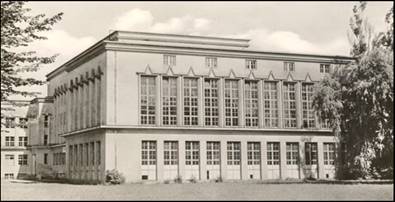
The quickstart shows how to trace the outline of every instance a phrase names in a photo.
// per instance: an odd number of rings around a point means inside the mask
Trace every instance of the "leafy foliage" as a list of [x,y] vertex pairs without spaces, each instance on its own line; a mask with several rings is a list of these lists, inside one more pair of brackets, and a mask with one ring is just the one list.
[[59,13],[52,17],[46,19],[45,14],[41,14],[34,16],[28,14],[31,9],[24,7],[25,2],[19,1],[2,1],[1,4],[1,101],[5,101],[11,95],[19,95],[28,96],[35,95],[36,93],[16,89],[21,86],[42,85],[43,81],[32,78],[22,78],[19,73],[37,71],[40,65],[52,63],[55,61],[56,55],[45,57],[37,56],[36,51],[19,50],[22,48],[30,46],[28,45],[36,40],[44,40],[48,38],[39,35],[40,32],[51,30],[53,25],[60,20],[61,20],[63,13]]
[[118,170],[114,169],[112,170],[107,170],[106,173],[106,182],[112,184],[123,184],[125,182],[125,178]]
[[[337,136],[346,149],[343,156],[344,164],[343,162],[344,177],[349,178],[392,178],[393,174],[393,56],[393,21],[386,33],[380,33],[374,36],[373,29],[362,16],[367,2],[362,2],[354,7],[350,25],[352,32],[349,37],[352,44],[351,54],[356,60],[347,65],[336,69],[334,73],[324,78],[316,87],[314,95],[313,104],[322,119],[329,119],[330,125]],[[386,23],[391,23],[393,16],[393,10],[392,8],[386,17]]]

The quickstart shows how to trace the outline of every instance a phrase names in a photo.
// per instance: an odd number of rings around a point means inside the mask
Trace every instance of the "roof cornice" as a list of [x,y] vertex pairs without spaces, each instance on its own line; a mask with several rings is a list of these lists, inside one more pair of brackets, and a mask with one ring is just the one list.
[[284,60],[288,61],[311,62],[323,62],[339,64],[345,64],[353,60],[355,58],[344,56],[338,56],[320,55],[306,54],[286,53],[268,52],[249,50],[233,50],[223,49],[205,48],[189,47],[167,46],[152,45],[142,44],[132,44],[124,42],[110,41],[105,41],[105,50],[120,51],[142,52],[153,53],[163,53],[185,55],[215,56],[220,57],[245,58],[251,58],[265,60]]

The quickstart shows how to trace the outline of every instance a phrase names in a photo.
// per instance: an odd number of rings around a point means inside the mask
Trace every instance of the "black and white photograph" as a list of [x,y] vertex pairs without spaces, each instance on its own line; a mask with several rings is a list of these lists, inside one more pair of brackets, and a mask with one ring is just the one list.
[[394,165],[394,68],[393,1],[110,1],[1,1],[1,200],[93,200],[97,201],[138,200],[178,200],[221,201],[244,200],[271,201],[277,200],[348,201],[394,201],[393,171]]

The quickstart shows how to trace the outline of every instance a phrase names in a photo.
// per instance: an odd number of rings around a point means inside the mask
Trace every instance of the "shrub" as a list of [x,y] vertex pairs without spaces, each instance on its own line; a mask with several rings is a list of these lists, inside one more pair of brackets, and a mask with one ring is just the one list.
[[126,181],[125,180],[124,176],[120,172],[115,169],[114,169],[110,171],[108,169],[106,172],[106,183],[115,184],[122,184]]
[[221,176],[219,177],[214,181],[217,183],[223,182],[223,180]]
[[166,180],[165,179],[164,184],[170,184],[170,180]]
[[197,183],[197,180],[195,176],[193,176],[189,181],[192,183]]
[[174,180],[175,183],[182,183],[182,178],[179,174]]

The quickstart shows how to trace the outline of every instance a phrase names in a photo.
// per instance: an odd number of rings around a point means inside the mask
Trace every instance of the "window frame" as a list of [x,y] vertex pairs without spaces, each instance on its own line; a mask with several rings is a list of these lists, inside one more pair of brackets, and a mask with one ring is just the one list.
[[[239,80],[233,79],[225,79],[224,92],[224,110],[225,126],[230,126],[230,127],[239,125],[239,101],[240,97],[239,86]],[[233,87],[236,82],[236,88]]]
[[221,157],[221,145],[219,141],[207,141],[206,144],[206,151],[207,165],[220,165]]
[[184,77],[183,80],[183,125],[188,126],[195,126],[199,125],[199,94],[199,78],[191,77]]
[[257,59],[246,59],[246,68],[250,70],[256,70],[257,68]]
[[156,141],[148,140],[143,140],[141,146],[141,165],[145,166],[148,165],[156,165],[157,159],[157,143]]
[[162,78],[162,86],[161,84],[162,90],[161,100],[162,108],[162,125],[170,126],[173,125],[177,125],[177,99],[178,91],[177,93],[178,85],[178,77],[165,76],[163,77]]
[[[204,93],[204,124],[205,126],[218,127],[219,125],[219,99],[220,83],[220,79],[216,78],[204,78],[204,87],[203,85]],[[205,85],[208,80],[208,86]]]
[[267,165],[280,165],[280,142],[267,142]]
[[241,165],[241,142],[235,141],[228,141],[227,144],[227,165]]
[[164,151],[163,149],[164,155],[164,164],[165,166],[174,165],[178,165],[179,158],[178,154],[179,150],[179,145],[178,141],[164,141]]
[[[140,78],[140,98],[139,102],[140,106],[139,112],[140,112],[139,118],[140,116],[140,124],[143,125],[155,125],[156,123],[156,103],[157,85],[156,76],[141,75]],[[154,82],[150,83],[150,80]],[[142,109],[145,107],[145,110]],[[142,93],[145,92],[147,93]]]
[[313,102],[312,98],[314,91],[314,84],[312,83],[302,83],[301,97],[302,111],[302,124],[303,128],[316,128],[315,111],[313,107]]
[[[264,82],[263,95],[263,101],[264,121],[264,126],[270,128],[278,128],[279,126],[279,112],[278,97],[279,99],[278,92],[278,86],[277,88],[278,83],[275,81],[266,81]],[[274,85],[274,90],[273,88]]]
[[247,165],[260,165],[261,163],[261,143],[259,142],[247,142]]
[[248,127],[259,127],[259,89],[258,84],[259,86],[259,81],[257,80],[245,80],[244,83],[244,107],[245,126]]
[[286,164],[289,165],[298,165],[299,163],[299,158],[300,160],[299,153],[299,143],[297,142],[286,142]]
[[[296,88],[296,82],[283,82],[283,114],[284,112],[283,119],[283,127],[286,128],[297,128],[297,115]],[[292,86],[293,90],[291,89],[290,91],[290,86]],[[291,96],[292,97],[294,98],[292,100]]]
[[200,142],[198,141],[186,141],[185,144],[185,165],[200,165]]
[[318,144],[315,142],[305,142],[305,164],[308,165],[318,165]]

